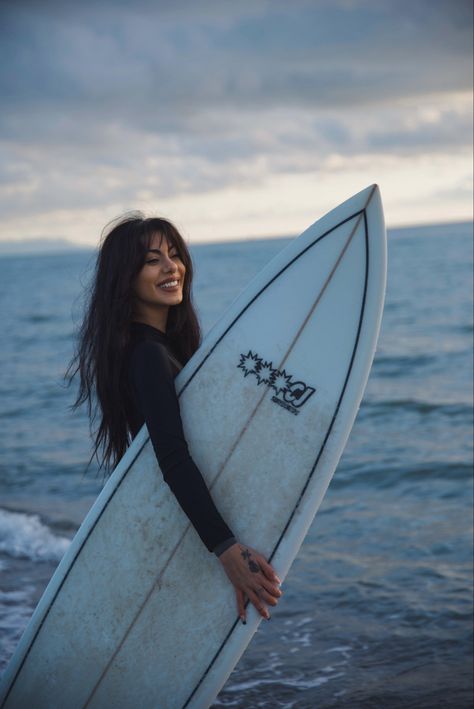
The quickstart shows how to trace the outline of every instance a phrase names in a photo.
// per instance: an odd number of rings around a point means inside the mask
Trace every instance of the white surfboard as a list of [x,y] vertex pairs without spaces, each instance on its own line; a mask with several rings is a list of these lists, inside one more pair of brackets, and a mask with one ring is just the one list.
[[[313,225],[272,260],[227,311],[176,380],[186,435],[194,458],[203,473],[217,505],[240,541],[255,547],[269,559],[283,580],[317,511],[342,452],[357,413],[374,354],[382,313],[386,273],[386,239],[379,190],[375,185],[360,192]],[[215,698],[257,628],[261,617],[249,606],[247,626],[240,623],[236,613],[234,593],[218,560],[205,548],[161,477],[148,435],[144,426],[102,491],[76,535],[47,588],[4,675],[0,695],[6,708],[71,709],[78,707],[150,708],[207,707]]]

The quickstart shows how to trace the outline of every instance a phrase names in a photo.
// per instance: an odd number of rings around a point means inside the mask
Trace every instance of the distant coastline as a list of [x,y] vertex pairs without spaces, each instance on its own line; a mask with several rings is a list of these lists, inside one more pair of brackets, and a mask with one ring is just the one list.
[[[0,257],[12,255],[33,254],[50,254],[77,251],[92,251],[96,248],[92,245],[80,244],[64,238],[38,238],[7,241],[0,241]],[[457,232],[473,228],[473,221],[455,221],[449,222],[397,227],[387,227],[388,238],[397,238],[409,235],[423,237],[434,236],[438,233],[445,233],[446,229],[453,229]],[[269,235],[265,237],[248,237],[232,238],[213,241],[203,241],[197,240],[191,243],[191,247],[218,244],[224,245],[234,243],[255,241],[259,242],[272,240],[296,238],[297,234],[289,235]]]

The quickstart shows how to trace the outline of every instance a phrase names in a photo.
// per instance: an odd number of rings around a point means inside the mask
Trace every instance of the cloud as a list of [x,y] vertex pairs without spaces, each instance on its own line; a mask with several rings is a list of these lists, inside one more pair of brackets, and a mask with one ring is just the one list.
[[115,122],[141,130],[160,132],[193,131],[193,117],[214,110],[262,110],[287,106],[322,109],[372,103],[414,94],[468,89],[471,81],[468,3],[436,0],[414,3],[368,2],[226,3],[177,3],[178,10],[169,3],[52,3],[17,3],[3,11],[1,88],[8,108],[3,130],[25,132],[24,122],[15,123],[19,112],[32,109],[39,120],[38,133],[57,135],[57,122],[44,120],[55,110],[72,113],[81,119],[91,115],[101,125]]
[[451,96],[443,100],[438,96],[420,106],[416,100],[406,100],[400,104],[369,111],[364,107],[353,108],[349,114],[334,110],[315,115],[300,108],[267,109],[258,113],[244,112],[206,119],[186,134],[162,134],[112,126],[100,136],[89,132],[88,126],[69,124],[74,139],[44,144],[10,140],[0,172],[0,193],[4,195],[2,213],[5,218],[20,212],[34,215],[38,210],[90,208],[113,201],[129,208],[144,200],[163,199],[179,194],[206,193],[234,185],[261,185],[271,174],[302,173],[324,169],[331,172],[347,169],[348,162],[361,156],[376,161],[379,155],[394,154],[400,159],[413,160],[417,155],[468,151],[471,138],[469,98]]
[[335,172],[350,159],[391,154],[398,157],[466,150],[470,143],[471,108],[469,94],[472,83],[471,4],[462,0],[400,0],[332,0],[288,2],[264,0],[236,3],[208,0],[199,2],[87,0],[81,2],[20,0],[0,4],[0,88],[4,104],[0,120],[0,147],[5,155],[0,168],[0,195],[3,219],[14,219],[16,213],[32,217],[54,210],[94,209],[111,203],[129,208],[142,201],[185,195],[213,193],[220,188],[263,185],[270,175],[307,173],[314,169]]

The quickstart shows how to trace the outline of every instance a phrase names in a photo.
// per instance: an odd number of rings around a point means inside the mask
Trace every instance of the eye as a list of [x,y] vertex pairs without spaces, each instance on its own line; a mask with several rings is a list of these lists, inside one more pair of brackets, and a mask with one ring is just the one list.
[[157,258],[153,258],[146,261],[146,264],[152,264],[159,263],[159,259]]

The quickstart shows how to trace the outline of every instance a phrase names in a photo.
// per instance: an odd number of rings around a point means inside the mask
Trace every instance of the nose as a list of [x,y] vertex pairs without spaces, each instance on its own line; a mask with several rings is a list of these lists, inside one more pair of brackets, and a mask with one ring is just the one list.
[[162,258],[162,263],[163,269],[167,272],[173,273],[176,269],[177,271],[177,266],[175,262],[168,256],[164,257],[166,258]]

